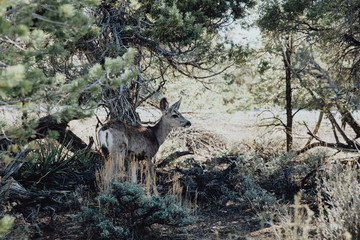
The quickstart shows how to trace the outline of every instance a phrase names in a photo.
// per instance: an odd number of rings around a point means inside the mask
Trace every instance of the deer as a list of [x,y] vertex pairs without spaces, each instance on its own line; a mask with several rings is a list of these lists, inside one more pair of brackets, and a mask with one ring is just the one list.
[[[124,166],[124,161],[128,161],[130,156],[134,156],[138,160],[146,160],[147,162],[154,194],[158,195],[156,184],[153,160],[159,148],[166,139],[171,130],[177,127],[191,127],[191,122],[184,117],[182,115],[179,110],[182,98],[170,107],[167,100],[164,96],[160,101],[160,109],[162,113],[161,117],[154,126],[142,126],[144,125],[134,126],[128,125],[119,120],[111,120],[105,123],[99,130],[98,134],[101,150],[105,158],[105,159],[113,161],[115,166],[114,171],[121,171],[121,166]],[[132,169],[132,182],[136,182],[136,174],[133,172],[137,170]]]

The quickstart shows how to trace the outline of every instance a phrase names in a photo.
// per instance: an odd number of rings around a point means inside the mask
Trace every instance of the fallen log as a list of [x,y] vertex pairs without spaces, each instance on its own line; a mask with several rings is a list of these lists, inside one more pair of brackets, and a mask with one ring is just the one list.
[[[89,146],[84,142],[75,134],[70,130],[67,129],[69,121],[63,119],[59,120],[53,116],[49,115],[39,119],[37,127],[34,129],[35,133],[31,136],[30,136],[25,140],[28,142],[35,140],[44,138],[48,136],[49,131],[54,131],[58,132],[59,136],[57,138],[58,141],[65,146],[71,151],[76,151],[81,150]],[[13,144],[17,144],[19,142],[15,136],[0,134],[0,150],[7,151],[9,146]],[[78,118],[74,118],[74,120]]]

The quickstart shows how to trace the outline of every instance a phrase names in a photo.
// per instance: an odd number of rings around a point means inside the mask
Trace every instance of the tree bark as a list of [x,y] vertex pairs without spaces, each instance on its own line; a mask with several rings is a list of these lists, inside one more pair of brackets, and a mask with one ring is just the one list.
[[286,149],[288,152],[291,151],[292,147],[293,140],[292,133],[293,122],[292,107],[292,96],[291,75],[291,70],[290,66],[291,62],[291,57],[293,49],[293,42],[291,37],[287,37],[286,42],[286,49],[284,53],[283,54],[283,58],[285,70],[286,90],[286,118],[287,118],[285,130],[286,134]]
[[360,136],[360,127],[359,123],[355,120],[350,111],[343,105],[337,103],[336,105],[342,117],[342,125],[345,130],[345,125],[348,124],[353,130],[356,134],[356,137],[354,138],[359,138]]

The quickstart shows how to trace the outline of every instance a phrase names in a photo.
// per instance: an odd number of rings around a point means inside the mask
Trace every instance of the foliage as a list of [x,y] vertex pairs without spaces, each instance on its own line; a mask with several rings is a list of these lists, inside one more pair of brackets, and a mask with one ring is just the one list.
[[90,155],[86,150],[80,151],[73,153],[68,150],[66,146],[56,143],[53,141],[49,141],[46,143],[38,143],[39,150],[30,153],[25,160],[26,161],[21,172],[14,176],[26,185],[32,184],[34,188],[39,185],[42,186],[57,186],[57,187],[68,184],[74,178],[80,174],[84,175],[91,162]]
[[[182,105],[187,109],[194,112],[214,112],[221,113],[226,112],[230,113],[239,110],[252,108],[255,104],[259,103],[249,89],[252,88],[254,75],[251,68],[251,63],[244,63],[246,62],[240,64],[249,70],[230,68],[226,73],[220,74],[214,77],[207,79],[206,82],[202,81],[193,82],[193,80],[188,78],[181,78],[174,80],[170,80],[167,82],[166,89],[171,100],[171,93],[175,93],[174,100],[178,97],[176,93],[180,93],[183,96]],[[193,86],[190,89],[189,86]]]
[[10,215],[7,215],[3,216],[0,220],[0,237],[2,237],[12,228],[14,221],[14,217],[8,216]]
[[[356,89],[359,81],[357,76],[358,62],[358,51],[359,45],[357,41],[358,31],[358,22],[356,16],[360,1],[340,1],[336,0],[328,1],[297,1],[289,0],[285,1],[270,1],[262,4],[260,17],[257,24],[261,28],[264,35],[270,35],[274,39],[278,39],[282,36],[292,36],[296,44],[297,51],[291,62],[293,62],[292,67],[297,74],[293,78],[298,80],[301,88],[309,95],[310,91],[316,93],[312,98],[322,98],[328,105],[331,98],[337,98],[339,102],[348,99],[352,100],[346,100],[351,108],[355,107],[359,104],[357,93],[350,89]],[[312,105],[323,109],[322,102],[317,102],[313,99]],[[328,86],[330,86],[330,92]]]
[[[35,136],[35,128],[39,125],[38,118],[47,114],[55,114],[59,122],[64,120],[69,121],[76,117],[80,118],[88,116],[92,112],[86,111],[96,106],[94,102],[89,102],[83,109],[79,109],[78,98],[83,91],[91,91],[96,97],[101,91],[89,84],[91,80],[86,71],[88,67],[78,60],[74,59],[75,45],[83,36],[87,34],[94,19],[91,15],[87,14],[84,9],[84,3],[88,7],[95,7],[99,1],[63,1],[29,1],[25,3],[18,1],[1,1],[0,6],[1,11],[0,22],[0,105],[12,108],[14,114],[21,113],[16,124],[22,123],[21,127],[9,129],[7,136],[15,144],[26,144],[28,139]],[[7,116],[4,120],[8,120]]]
[[[134,48],[136,57],[132,68],[137,70],[137,77],[122,88],[114,89],[110,91],[105,87],[102,101],[111,111],[111,118],[122,119],[136,125],[136,115],[134,111],[137,107],[162,89],[168,81],[179,81],[178,77],[182,75],[202,82],[207,78],[220,74],[230,63],[243,61],[248,51],[240,46],[230,43],[219,37],[219,32],[232,20],[244,17],[255,2],[250,0],[238,1],[224,0],[204,1],[200,0],[190,1],[143,1],[119,4],[111,0],[99,6],[95,14],[98,20],[97,25],[101,30],[103,34],[89,40],[91,44],[81,46],[91,52],[92,57],[90,63],[101,62],[106,56],[115,58],[122,55],[126,49]],[[94,45],[100,46],[96,49]]]
[[146,233],[147,228],[156,223],[176,227],[184,226],[194,223],[194,218],[189,215],[188,211],[174,202],[174,198],[169,195],[164,197],[156,196],[146,196],[142,189],[138,185],[131,183],[123,183],[113,182],[110,190],[99,193],[94,202],[89,202],[87,206],[82,206],[82,211],[77,214],[75,220],[81,224],[81,228],[85,236],[89,239],[127,239],[132,238],[139,239],[143,238]]
[[108,109],[112,119],[121,119],[133,125],[137,125],[139,120],[135,109],[161,90],[169,79],[183,75],[201,80],[221,73],[220,62],[226,70],[228,63],[242,61],[247,54],[248,50],[220,38],[219,33],[230,22],[235,19],[243,18],[255,4],[254,0],[174,1],[123,1],[125,2],[91,0],[87,1],[52,0],[50,1],[31,1],[24,3],[17,1],[1,1],[0,6],[1,12],[0,27],[0,106],[13,106],[20,115],[17,124],[21,126],[6,133],[12,144],[24,144],[32,137],[39,137],[35,130],[39,125],[38,116],[54,115],[58,122],[66,123],[74,119],[85,118],[92,114],[94,108],[102,106]]
[[[352,142],[345,132],[341,130],[340,125],[333,117],[330,110],[337,109],[342,116],[342,124],[348,124],[356,134],[360,137],[360,126],[350,112],[360,107],[360,98],[358,88],[360,80],[358,75],[359,67],[359,56],[358,52],[360,44],[357,39],[359,35],[358,9],[360,5],[360,1],[340,1],[336,0],[326,1],[298,1],[288,0],[284,1],[268,1],[260,5],[261,13],[257,23],[264,35],[269,37],[267,42],[272,54],[282,55],[287,74],[291,73],[292,79],[285,85],[297,90],[292,93],[296,96],[296,107],[302,108],[319,109],[325,113],[337,130],[343,137],[345,144],[335,137],[336,144],[318,140],[322,146],[331,146],[354,150],[358,148],[358,143]],[[265,68],[264,73],[271,68]],[[272,80],[267,84],[273,84]],[[275,93],[279,90],[275,88]]]

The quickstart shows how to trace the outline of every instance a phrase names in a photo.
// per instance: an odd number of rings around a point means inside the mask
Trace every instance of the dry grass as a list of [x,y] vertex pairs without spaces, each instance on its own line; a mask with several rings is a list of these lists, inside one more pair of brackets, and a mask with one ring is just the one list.
[[123,160],[118,161],[118,163],[114,163],[116,162],[110,158],[105,161],[105,163],[100,170],[96,173],[96,179],[97,185],[101,191],[108,190],[111,185],[114,181],[121,183],[126,182],[130,182],[137,183],[143,186],[144,190],[150,194],[152,186],[152,181],[148,161],[138,161],[134,156],[130,156],[130,157]]
[[323,182],[321,192],[319,192],[318,203],[320,211],[319,217],[315,220],[318,227],[318,231],[319,237],[329,239],[360,239],[360,182],[359,184],[360,175],[357,167],[355,168],[336,163],[330,166],[328,177],[322,179]]
[[[300,199],[300,194],[294,196],[294,204],[284,205],[278,205],[277,210],[274,214],[272,225],[273,230],[277,239],[299,239],[303,240],[310,239],[318,239],[341,240],[360,239],[360,174],[358,170],[358,166],[344,165],[337,160],[332,158],[332,162],[326,163],[322,166],[321,171],[317,178],[317,195],[313,196],[312,200],[308,198],[305,200]],[[316,214],[309,208],[316,209]]]
[[300,193],[294,196],[294,203],[291,207],[286,208],[279,206],[278,211],[276,214],[276,219],[279,223],[272,223],[272,227],[274,232],[277,239],[282,240],[306,240],[310,238],[310,231],[314,229],[313,222],[312,224],[314,213],[307,204],[301,204],[301,195]]
[[190,210],[192,214],[195,214],[198,208],[197,201],[197,194],[193,200],[192,200],[191,196],[188,193],[188,189],[183,187],[180,182],[181,174],[177,173],[175,173],[171,180],[172,184],[172,186],[169,190],[168,194],[175,196],[176,202]]

